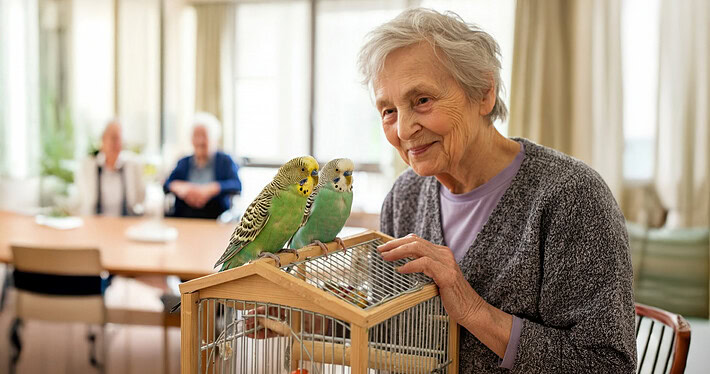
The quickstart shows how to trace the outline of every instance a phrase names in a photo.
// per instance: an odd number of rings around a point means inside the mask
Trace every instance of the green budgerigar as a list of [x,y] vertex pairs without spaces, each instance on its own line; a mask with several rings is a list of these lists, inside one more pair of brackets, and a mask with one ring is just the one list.
[[232,235],[228,246],[224,253],[216,263],[214,267],[222,265],[221,271],[240,266],[258,257],[263,256],[276,257],[272,254],[280,251],[301,225],[308,198],[318,183],[318,163],[312,156],[305,156],[291,160],[282,166],[274,178],[259,194],[253,202],[249,205]]
[[350,214],[353,196],[352,188],[353,184],[353,174],[354,164],[350,159],[340,158],[329,161],[322,169],[319,176],[319,182],[309,197],[303,217],[302,225],[293,237],[289,247],[293,249],[298,249],[313,243],[317,244],[327,252],[327,247],[322,243],[336,240],[344,250],[345,246],[341,239],[336,237],[345,224]]

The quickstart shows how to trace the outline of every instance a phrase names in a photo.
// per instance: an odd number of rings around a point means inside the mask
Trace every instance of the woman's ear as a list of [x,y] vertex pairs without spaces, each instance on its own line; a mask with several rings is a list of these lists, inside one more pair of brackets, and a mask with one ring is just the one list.
[[494,107],[496,102],[496,86],[493,79],[492,74],[489,77],[489,88],[488,90],[481,99],[479,103],[479,115],[486,116],[490,114]]

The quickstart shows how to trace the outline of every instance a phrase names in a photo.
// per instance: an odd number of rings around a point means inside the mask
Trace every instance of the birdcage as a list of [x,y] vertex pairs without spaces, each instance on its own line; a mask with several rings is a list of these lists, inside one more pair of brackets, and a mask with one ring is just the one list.
[[279,254],[281,261],[280,268],[273,259],[265,258],[240,267],[187,282],[180,286],[182,305],[181,319],[182,323],[181,364],[183,373],[294,373],[303,374],[358,373],[458,373],[458,325],[447,317],[436,288],[430,278],[420,274],[400,274],[394,269],[407,261],[386,262],[375,249],[392,238],[377,232],[369,231],[345,239],[346,250],[337,250],[336,243],[328,243],[329,252],[326,256],[318,246],[310,246],[298,250],[298,258],[292,253]]

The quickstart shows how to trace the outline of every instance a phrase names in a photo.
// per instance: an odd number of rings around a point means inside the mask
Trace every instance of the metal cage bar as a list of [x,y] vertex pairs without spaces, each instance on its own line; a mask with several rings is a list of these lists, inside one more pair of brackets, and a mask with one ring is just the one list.
[[404,311],[372,327],[369,332],[370,339],[368,349],[369,367],[373,373],[444,373],[450,362],[448,346],[449,319],[438,296],[437,296]]
[[[277,304],[227,299],[202,299],[198,307],[201,323],[198,332],[199,349],[198,360],[198,369],[200,373],[289,373],[293,370],[303,369],[311,373],[350,373],[350,328],[348,324],[325,315]],[[294,332],[294,318],[298,319],[303,330]]]
[[420,273],[412,274],[400,274],[394,268],[405,264],[408,260],[404,259],[391,262],[385,261],[377,251],[377,246],[385,243],[380,239],[374,239],[359,244],[347,249],[292,263],[283,267],[289,273],[351,304],[367,310],[382,304],[400,295],[413,292],[432,282],[430,278]]
[[[349,373],[352,365],[353,349],[350,338],[350,327],[347,323],[321,314],[277,304],[225,299],[202,299],[199,304],[199,315],[205,328],[199,328],[199,343],[198,367],[201,373],[288,373],[300,369],[315,374],[325,373],[340,374]],[[445,373],[450,362],[448,346],[449,319],[439,297],[435,297],[382,322],[368,330],[367,364],[370,373]],[[302,328],[300,332],[294,331],[292,317],[299,318]]]

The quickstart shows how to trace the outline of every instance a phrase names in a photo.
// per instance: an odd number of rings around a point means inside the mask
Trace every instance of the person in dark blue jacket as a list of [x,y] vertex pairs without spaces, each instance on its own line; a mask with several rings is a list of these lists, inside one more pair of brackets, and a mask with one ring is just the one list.
[[214,219],[231,207],[231,196],[241,192],[241,184],[238,174],[238,167],[229,155],[219,151],[215,151],[221,128],[219,121],[212,115],[208,113],[197,113],[193,121],[192,141],[194,149],[194,154],[179,160],[176,166],[163,186],[165,193],[173,193],[176,197],[173,211],[168,214],[175,217],[198,218],[207,218]]

